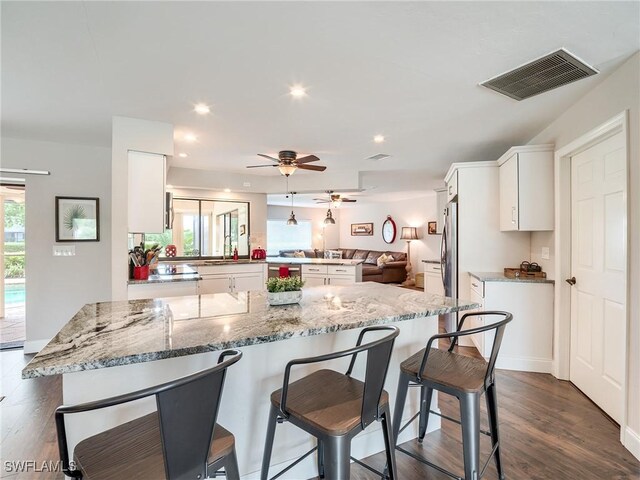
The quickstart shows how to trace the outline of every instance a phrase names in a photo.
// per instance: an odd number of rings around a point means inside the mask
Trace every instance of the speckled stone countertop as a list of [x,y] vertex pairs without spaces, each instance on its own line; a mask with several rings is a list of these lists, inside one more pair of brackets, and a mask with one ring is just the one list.
[[363,263],[365,259],[352,260],[354,259],[335,259],[313,258],[282,257],[267,257],[267,263],[290,264],[309,264],[332,265],[357,265]]
[[266,292],[227,293],[154,299],[96,303],[85,305],[31,361],[22,371],[22,378],[32,378],[150,361],[250,345],[285,340],[289,338],[309,336],[477,308],[477,304],[373,282],[368,282],[347,286],[321,286],[304,289],[303,298],[298,305],[268,306]]
[[556,282],[553,280],[545,278],[525,277],[513,278],[507,277],[501,272],[469,272],[469,276],[470,275],[479,280],[485,282],[506,282],[529,283],[548,283],[552,284]]

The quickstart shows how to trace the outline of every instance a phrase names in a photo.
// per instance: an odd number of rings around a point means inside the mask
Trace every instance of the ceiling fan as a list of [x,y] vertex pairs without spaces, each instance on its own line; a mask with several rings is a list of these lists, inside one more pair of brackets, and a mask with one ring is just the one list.
[[326,191],[327,194],[329,194],[329,199],[318,199],[320,198],[313,199],[318,203],[331,203],[334,208],[337,208],[341,203],[346,202],[355,203],[357,200],[347,198],[343,197],[339,194],[334,194],[333,191]]
[[276,164],[246,166],[249,168],[277,167],[282,175],[287,177],[294,173],[298,169],[316,171],[323,171],[327,168],[326,166],[306,165],[311,162],[315,162],[320,160],[317,156],[313,155],[305,156],[301,158],[297,158],[297,154],[295,151],[287,150],[283,150],[278,153],[278,159],[265,154],[257,154],[260,156],[276,162]]

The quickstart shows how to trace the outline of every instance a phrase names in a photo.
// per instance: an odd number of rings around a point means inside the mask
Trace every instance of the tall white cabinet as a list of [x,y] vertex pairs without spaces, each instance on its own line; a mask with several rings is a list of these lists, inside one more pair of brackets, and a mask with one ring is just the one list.
[[462,299],[470,299],[470,290],[469,271],[490,272],[501,272],[504,267],[515,266],[530,258],[530,234],[526,232],[503,232],[500,228],[500,181],[499,168],[496,161],[457,163],[452,165],[445,179],[446,182],[455,177],[457,186],[458,220],[457,236],[458,248],[458,296]]

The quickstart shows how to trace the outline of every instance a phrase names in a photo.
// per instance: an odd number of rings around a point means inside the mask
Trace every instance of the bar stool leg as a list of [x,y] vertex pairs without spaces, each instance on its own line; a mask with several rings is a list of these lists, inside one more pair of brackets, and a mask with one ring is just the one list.
[[266,436],[263,458],[261,473],[261,480],[268,480],[268,474],[273,446],[278,415],[278,409],[273,405],[271,405]]
[[325,478],[328,480],[349,480],[350,476],[350,461],[351,439],[346,436],[338,437],[327,437],[323,440],[324,448],[324,462]]
[[324,478],[325,477],[324,466],[324,445],[322,441],[323,440],[318,439],[317,444],[318,449],[317,452],[317,457],[318,473],[320,478]]
[[227,457],[224,468],[225,468],[225,476],[227,480],[240,480],[240,475],[239,470],[235,448],[234,448],[230,454]]
[[465,480],[479,480],[479,455],[480,433],[480,421],[479,394],[475,393],[462,393],[460,397],[461,419]]
[[433,389],[423,385],[421,388],[421,403],[420,410],[419,429],[418,442],[421,443],[423,442],[426,432],[428,424],[429,417],[431,404],[433,395]]
[[492,384],[486,388],[486,399],[490,430],[491,433],[492,447],[497,446],[495,451],[494,458],[499,479],[504,480],[504,475],[500,456],[499,437],[498,410],[497,395],[495,384]]
[[393,434],[394,444],[397,444],[399,431],[401,427],[403,412],[406,400],[407,393],[409,386],[410,377],[402,372],[399,377],[393,420]]
[[391,417],[388,404],[386,405],[382,414],[382,424],[384,437],[386,457],[387,462],[385,470],[385,474],[388,474],[390,480],[397,480],[397,471],[395,453],[395,446],[396,442],[393,433],[390,419]]

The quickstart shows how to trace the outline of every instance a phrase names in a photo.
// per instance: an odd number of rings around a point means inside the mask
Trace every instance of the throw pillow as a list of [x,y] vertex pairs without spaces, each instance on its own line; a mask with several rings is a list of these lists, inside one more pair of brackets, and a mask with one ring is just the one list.
[[324,258],[329,259],[341,259],[342,257],[342,252],[339,250],[326,250],[324,256]]
[[293,258],[305,258],[305,253],[302,251],[297,251],[293,253]]
[[381,267],[388,262],[391,261],[390,258],[393,259],[385,254],[382,254],[377,260],[377,266],[380,267]]

